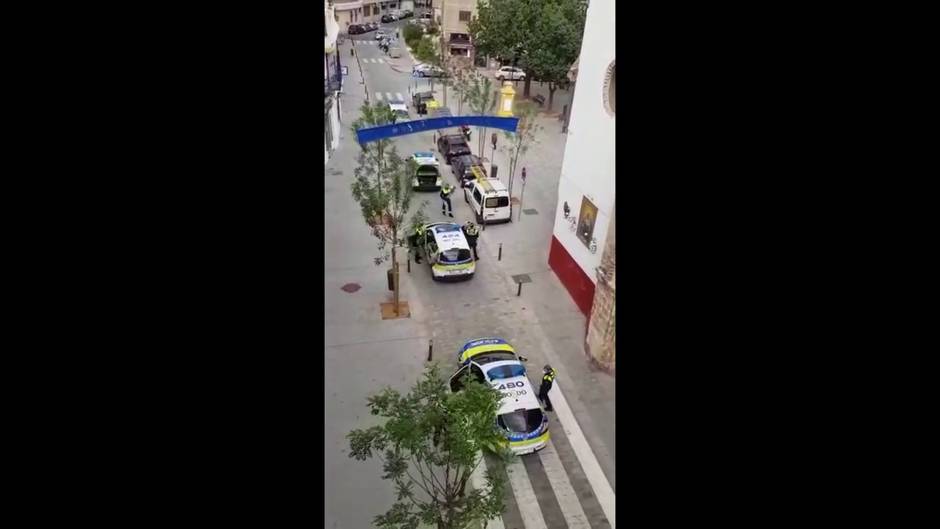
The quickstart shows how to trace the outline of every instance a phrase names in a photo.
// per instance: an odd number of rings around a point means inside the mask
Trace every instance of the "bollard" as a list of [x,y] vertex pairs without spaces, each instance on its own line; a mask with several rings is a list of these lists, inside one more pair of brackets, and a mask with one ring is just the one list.
[[411,265],[411,258],[410,254],[406,257],[408,257],[407,262],[407,271],[410,275],[411,268],[410,263]]
[[498,256],[498,261],[501,261],[502,249],[502,247],[503,243],[499,243]]
[[432,339],[430,340],[429,341],[428,352],[428,356],[427,360],[429,363],[432,359],[433,343],[433,339]]
[[522,282],[519,282],[518,284],[517,297],[520,296],[521,296]]

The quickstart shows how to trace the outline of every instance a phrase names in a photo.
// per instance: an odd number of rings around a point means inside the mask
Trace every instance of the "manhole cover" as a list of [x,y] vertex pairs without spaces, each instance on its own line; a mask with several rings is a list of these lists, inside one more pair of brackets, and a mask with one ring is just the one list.
[[330,174],[335,176],[339,176],[343,175],[343,171],[334,169],[330,171]]
[[527,214],[528,215],[534,215],[538,214],[538,211],[536,209],[532,208],[527,208],[529,209],[523,209],[523,213]]
[[362,287],[357,283],[347,283],[341,287],[341,291],[342,290],[348,293],[353,293],[359,290]]
[[531,283],[532,281],[529,275],[527,274],[518,274],[520,275],[515,275],[511,276],[515,283]]

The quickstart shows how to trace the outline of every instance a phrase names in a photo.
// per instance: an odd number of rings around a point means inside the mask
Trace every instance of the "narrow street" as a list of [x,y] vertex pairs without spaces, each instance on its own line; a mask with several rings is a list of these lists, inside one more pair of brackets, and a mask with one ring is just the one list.
[[[558,118],[542,115],[540,138],[519,164],[529,170],[522,207],[514,206],[512,223],[487,226],[481,235],[476,277],[456,285],[433,282],[427,264],[405,264],[406,254],[400,253],[402,300],[409,303],[412,317],[382,321],[378,303],[389,300],[385,273],[388,263],[376,267],[372,259],[380,254],[349,189],[360,149],[350,128],[362,103],[404,99],[416,120],[410,94],[417,81],[411,77],[412,59],[401,40],[402,58],[390,59],[376,44],[373,33],[352,36],[341,45],[341,57],[348,69],[341,99],[341,143],[325,168],[325,283],[326,301],[325,388],[326,528],[363,529],[372,526],[372,517],[386,511],[395,500],[391,483],[382,480],[379,460],[361,462],[348,458],[347,432],[374,424],[365,399],[385,385],[405,392],[417,379],[427,359],[429,340],[433,339],[433,357],[449,372],[456,368],[456,350],[470,339],[488,336],[504,337],[529,359],[529,379],[537,385],[541,366],[549,362],[559,373],[551,395],[556,411],[550,414],[551,441],[546,449],[521,457],[507,470],[510,486],[502,519],[488,526],[510,529],[614,528],[613,507],[615,484],[614,379],[589,367],[583,348],[586,320],[547,263],[554,218],[560,207],[556,202],[565,141]],[[402,158],[419,151],[435,151],[431,132],[395,138],[394,142]],[[450,167],[442,163],[442,178],[457,188],[452,197],[455,221],[462,224],[473,217]],[[426,214],[433,221],[452,220],[441,214],[438,192],[415,194],[414,207],[427,200]],[[507,158],[498,148],[495,155],[501,181],[508,182]],[[513,188],[513,197],[519,197],[522,184],[517,173]],[[513,276],[526,275],[520,296]],[[448,104],[456,114],[455,93],[448,94]],[[419,90],[426,89],[427,80],[418,79]],[[561,110],[557,91],[554,111]],[[487,140],[485,157],[493,157]],[[476,128],[470,146],[476,150]],[[499,148],[507,142],[500,132]],[[393,29],[401,24],[382,25]]]

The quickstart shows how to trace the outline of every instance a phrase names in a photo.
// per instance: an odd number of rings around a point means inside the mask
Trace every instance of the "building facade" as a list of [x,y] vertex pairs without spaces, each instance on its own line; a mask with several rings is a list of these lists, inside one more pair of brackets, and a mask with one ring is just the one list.
[[477,13],[477,0],[443,0],[439,5],[438,21],[441,27],[441,31],[447,53],[452,56],[465,58],[471,62],[475,57],[469,33],[468,24]]
[[325,42],[323,63],[325,87],[324,122],[324,138],[325,160],[328,164],[332,152],[339,146],[340,126],[340,110],[339,94],[342,87],[342,66],[337,43],[337,38],[340,31],[333,4],[330,0],[325,0],[325,33],[324,38]]
[[414,10],[420,7],[418,1],[410,0],[381,1],[377,0],[334,0],[339,26],[344,34],[350,24],[369,22],[379,22],[382,15],[401,10]]
[[580,308],[589,317],[585,345],[594,363],[608,370],[614,369],[613,345],[615,255],[614,233],[615,181],[615,3],[611,0],[590,2],[587,12],[583,39],[577,66],[577,76],[567,129],[567,138],[558,189],[558,202],[549,257],[549,264]]

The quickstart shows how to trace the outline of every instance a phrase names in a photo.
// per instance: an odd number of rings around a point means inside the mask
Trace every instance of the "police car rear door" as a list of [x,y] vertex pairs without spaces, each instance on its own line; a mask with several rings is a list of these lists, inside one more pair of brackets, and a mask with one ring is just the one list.
[[455,372],[450,379],[450,387],[453,392],[460,391],[463,387],[463,382],[462,377],[467,374],[470,367],[469,363],[463,366]]

